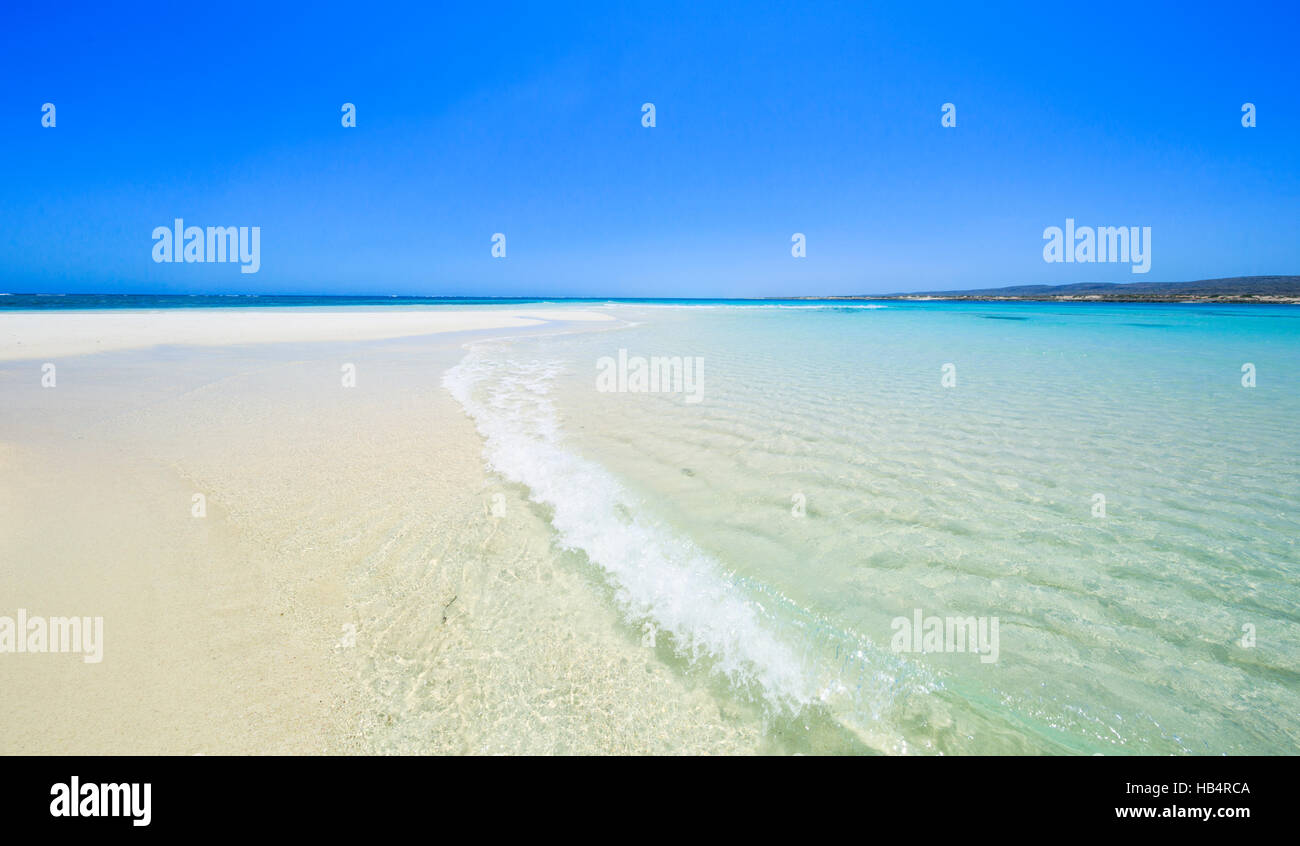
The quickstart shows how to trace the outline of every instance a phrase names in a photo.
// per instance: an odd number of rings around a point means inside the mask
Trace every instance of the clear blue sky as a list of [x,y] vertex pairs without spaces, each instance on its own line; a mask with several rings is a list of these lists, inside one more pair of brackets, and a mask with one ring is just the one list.
[[[863,293],[1089,281],[1172,281],[1235,275],[1300,273],[1300,4],[885,4],[619,3],[606,10],[548,4],[459,6],[314,3],[290,10],[245,3],[157,4],[129,13],[100,4],[4,3],[0,20],[0,291],[363,293],[448,295],[741,296]],[[1125,265],[1046,264],[1041,232],[1068,217],[1082,224],[1152,226],[1152,272],[1133,276]],[[155,264],[150,232],[178,217],[190,224],[261,226],[261,271],[245,275],[233,264]],[[789,256],[793,232],[807,234],[807,259]],[[357,104],[358,127],[339,126],[343,102]],[[489,255],[494,231],[507,234],[507,259]],[[957,128],[939,126],[944,102],[957,104]],[[1241,128],[1243,102],[1256,103],[1258,127]],[[657,107],[657,127],[641,127],[641,103]],[[41,105],[57,107],[57,127],[41,128]]]

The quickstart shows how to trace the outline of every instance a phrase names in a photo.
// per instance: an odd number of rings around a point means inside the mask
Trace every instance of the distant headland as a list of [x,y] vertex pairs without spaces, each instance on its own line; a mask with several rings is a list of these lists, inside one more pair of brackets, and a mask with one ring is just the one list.
[[1250,276],[1167,283],[1138,282],[1132,283],[1081,283],[1061,285],[1025,285],[973,290],[902,293],[875,295],[820,297],[816,299],[855,299],[942,300],[1101,302],[1300,304],[1300,275],[1283,276]]

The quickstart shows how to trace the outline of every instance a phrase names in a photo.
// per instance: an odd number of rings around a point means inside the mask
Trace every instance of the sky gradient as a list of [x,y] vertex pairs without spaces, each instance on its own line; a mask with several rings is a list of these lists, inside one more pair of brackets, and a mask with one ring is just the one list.
[[[501,296],[763,296],[871,293],[1097,281],[1176,281],[1239,275],[1300,273],[1300,77],[1295,56],[1299,4],[923,5],[619,4],[614,10],[545,5],[347,7],[326,2],[291,11],[238,2],[126,12],[93,5],[6,3],[0,18],[0,290],[15,292],[306,293]],[[178,217],[195,226],[261,226],[261,270],[242,275],[237,264],[156,264],[150,232]],[[1080,225],[1152,227],[1152,271],[1137,276],[1124,264],[1047,264],[1042,231],[1070,217]],[[356,103],[357,127],[340,126],[342,103]],[[794,232],[807,235],[807,258],[789,254]],[[957,127],[939,125],[944,102],[957,105]],[[507,258],[489,254],[496,231],[507,235]],[[41,127],[41,105],[57,106],[57,127]],[[1256,104],[1258,126],[1240,125],[1244,102]],[[656,104],[656,127],[641,126],[644,102]]]

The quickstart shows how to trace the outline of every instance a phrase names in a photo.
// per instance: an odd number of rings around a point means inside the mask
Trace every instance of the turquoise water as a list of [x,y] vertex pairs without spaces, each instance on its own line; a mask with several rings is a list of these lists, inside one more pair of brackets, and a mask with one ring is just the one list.
[[[617,303],[606,308],[627,323],[615,328],[475,344],[445,382],[484,434],[488,466],[547,510],[558,547],[570,550],[603,579],[632,636],[649,631],[680,673],[712,679],[716,694],[758,711],[776,743],[804,731],[831,738],[829,752],[1194,754],[1293,753],[1300,749],[1300,448],[1300,309],[1262,306],[933,303]],[[677,357],[697,364],[695,392],[601,391],[600,374],[623,355]],[[899,650],[898,621],[915,615],[996,625],[996,654],[953,647]],[[1245,364],[1254,365],[1255,387],[1243,386]]]
[[0,293],[0,311],[133,309],[137,310],[211,308],[349,308],[440,307],[488,307],[492,306],[513,307],[525,304],[551,304],[582,305],[613,303],[639,304],[722,305],[745,305],[760,302],[767,304],[799,304],[807,301],[774,299],[761,301],[741,299],[694,300],[629,298],[613,300],[606,298],[542,298],[334,295],[216,294],[116,294],[72,293]]

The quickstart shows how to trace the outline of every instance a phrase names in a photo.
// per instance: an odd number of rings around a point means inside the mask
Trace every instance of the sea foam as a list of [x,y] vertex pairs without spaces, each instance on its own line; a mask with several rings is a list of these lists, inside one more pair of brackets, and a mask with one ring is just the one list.
[[730,578],[720,564],[690,541],[645,516],[634,497],[603,467],[565,448],[550,390],[562,367],[556,362],[511,359],[488,354],[488,345],[480,345],[445,375],[443,383],[466,410],[485,439],[485,458],[493,471],[528,488],[532,499],[553,509],[552,524],[562,548],[581,551],[606,574],[625,619],[634,626],[649,621],[661,632],[670,634],[677,652],[693,663],[702,662],[741,689],[755,692],[773,709],[792,713],[819,699],[818,686],[801,654],[781,639],[760,605]]

